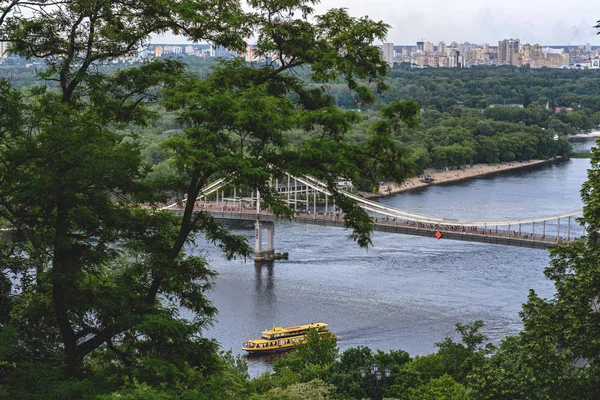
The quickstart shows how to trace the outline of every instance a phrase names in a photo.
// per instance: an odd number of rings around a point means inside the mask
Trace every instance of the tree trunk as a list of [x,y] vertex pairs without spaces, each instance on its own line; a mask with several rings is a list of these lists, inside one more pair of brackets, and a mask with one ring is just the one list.
[[71,285],[73,260],[74,257],[73,250],[69,244],[68,229],[68,203],[65,198],[61,196],[57,202],[57,217],[55,226],[54,253],[52,269],[52,296],[56,319],[61,335],[63,342],[65,356],[66,376],[74,377],[80,374],[79,363],[76,344],[77,342],[75,334],[71,326],[65,299],[67,291]]

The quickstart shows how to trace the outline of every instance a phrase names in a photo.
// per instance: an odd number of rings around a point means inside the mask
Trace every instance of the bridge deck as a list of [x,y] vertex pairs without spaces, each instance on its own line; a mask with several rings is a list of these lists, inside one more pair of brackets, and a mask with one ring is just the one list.
[[[522,247],[541,249],[548,249],[564,239],[548,235],[543,236],[538,234],[534,235],[527,233],[521,234],[504,230],[486,229],[472,229],[468,230],[449,226],[440,225],[418,226],[413,222],[381,218],[374,218],[375,228],[378,231],[435,238],[436,232],[441,232],[441,239],[455,240]],[[257,213],[255,209],[232,209],[228,207],[209,207],[204,209],[217,219],[255,221],[278,221],[272,213],[263,210]],[[294,222],[316,225],[345,228],[344,217],[330,213],[326,215],[322,213],[297,213],[294,218]],[[176,213],[181,211],[177,209],[172,210]]]

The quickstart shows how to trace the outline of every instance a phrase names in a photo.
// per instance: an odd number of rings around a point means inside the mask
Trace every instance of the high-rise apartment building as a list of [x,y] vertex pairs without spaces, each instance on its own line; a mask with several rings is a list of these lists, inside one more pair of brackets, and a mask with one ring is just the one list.
[[440,55],[438,58],[438,63],[439,67],[448,68],[449,66],[449,57],[445,55]]
[[473,47],[471,43],[469,42],[465,42],[459,46],[459,48],[460,52],[464,54],[464,53],[468,52],[473,49],[471,48]]
[[[568,52],[561,48],[543,48],[538,44],[522,44],[519,39],[510,39],[499,41],[497,46],[486,43],[480,44],[465,42],[461,44],[453,42],[449,46],[441,40],[435,47],[432,42],[422,40],[417,42],[417,47],[404,46],[401,52],[394,53],[395,60],[399,63],[410,65],[415,68],[439,67],[444,68],[467,68],[480,65],[510,65],[518,67],[527,66],[531,68],[563,68],[568,67],[574,52],[583,52],[584,50],[575,47],[571,49],[571,59]],[[600,47],[596,49],[599,70],[600,68]],[[584,51],[591,50],[592,46],[586,43]],[[591,62],[585,60],[575,59],[580,63]],[[588,58],[590,53],[586,53]]]
[[427,61],[427,65],[431,67],[438,68],[439,66],[439,57],[435,55],[431,54],[427,56],[426,55]]
[[475,59],[478,61],[482,61],[485,59],[485,55],[486,53],[482,47],[479,47],[471,51],[475,53]]
[[394,44],[392,43],[383,43],[382,48],[383,57],[387,63],[391,66],[393,66],[395,53],[394,55]]
[[160,58],[162,55],[162,47],[160,46],[156,46],[154,49],[154,55],[156,58]]
[[498,48],[499,59],[500,63],[510,65],[519,65],[518,57],[518,53],[520,48],[520,43],[519,39],[504,39],[506,40],[499,41]]
[[448,67],[451,68],[455,68],[459,67],[459,51],[455,49],[449,49],[447,50],[448,62]]
[[245,56],[245,61],[247,62],[251,62],[256,61],[255,50],[253,47],[249,46],[247,46]]
[[586,43],[585,49],[587,53],[591,53],[592,50],[591,45],[590,43]]
[[437,52],[441,55],[445,54],[446,52],[446,46],[445,42],[441,41],[440,43],[439,41],[437,48]]

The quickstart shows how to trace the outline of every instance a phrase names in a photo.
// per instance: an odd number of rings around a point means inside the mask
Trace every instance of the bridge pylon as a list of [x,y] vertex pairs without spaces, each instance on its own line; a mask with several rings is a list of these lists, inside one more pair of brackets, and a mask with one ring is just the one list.
[[[274,236],[274,223],[271,221],[264,221],[256,220],[255,227],[255,241],[254,258],[255,262],[267,261],[271,261],[275,259],[275,254],[273,242]],[[266,234],[267,242],[266,248],[262,248],[263,242],[263,232],[267,233]]]

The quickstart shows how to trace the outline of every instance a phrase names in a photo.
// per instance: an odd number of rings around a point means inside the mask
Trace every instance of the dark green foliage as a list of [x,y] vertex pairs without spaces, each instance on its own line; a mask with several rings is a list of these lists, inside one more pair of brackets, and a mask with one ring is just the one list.
[[[179,122],[185,127],[184,132],[165,142],[164,147],[175,155],[175,163],[181,176],[189,176],[187,198],[196,199],[201,188],[216,176],[227,176],[233,186],[259,189],[264,205],[283,217],[290,217],[293,213],[276,196],[269,184],[270,179],[286,172],[299,176],[308,174],[326,182],[336,201],[336,205],[344,211],[346,226],[354,231],[349,237],[363,246],[369,245],[372,222],[365,212],[350,201],[337,194],[336,179],[344,178],[357,182],[364,180],[372,186],[384,176],[400,181],[406,177],[411,168],[407,153],[392,140],[390,131],[376,130],[369,135],[367,147],[346,141],[346,134],[359,117],[355,112],[338,109],[327,92],[327,85],[332,80],[341,80],[366,103],[374,101],[367,83],[383,88],[384,73],[388,70],[371,41],[384,36],[387,26],[364,18],[356,19],[348,16],[345,10],[334,9],[316,18],[317,22],[312,26],[307,19],[312,12],[309,2],[292,2],[282,7],[275,2],[261,2],[258,17],[261,29],[255,49],[257,54],[275,54],[275,58],[253,65],[238,59],[218,62],[205,79],[190,76],[166,92],[165,106],[170,110],[177,110]],[[403,108],[389,113],[395,127],[401,121],[413,126],[418,110],[416,103],[403,102]],[[311,67],[311,82],[295,73],[299,67]],[[296,143],[292,144],[285,133],[295,128],[301,132]],[[186,209],[184,219],[191,219],[191,209]],[[298,43],[288,35],[291,28],[294,38],[303,38]],[[309,87],[315,83],[322,84],[319,88]]]
[[[483,345],[486,339],[480,330],[484,326],[480,320],[469,324],[457,324],[457,331],[461,336],[462,343],[456,343],[448,339],[438,345],[439,349],[437,353],[412,359],[406,352],[393,350],[388,352],[376,351],[363,347],[351,348],[340,354],[338,359],[334,340],[313,334],[306,344],[286,357],[278,360],[275,364],[273,374],[265,374],[251,383],[258,394],[270,392],[276,387],[286,387],[319,379],[332,386],[331,398],[343,399],[366,398],[380,399],[385,398],[414,399],[424,398],[439,399],[445,398],[466,399],[467,387],[464,378],[475,369],[485,364],[485,355],[489,353],[491,347]],[[371,370],[375,363],[383,374],[378,382]],[[385,376],[385,369],[389,369],[390,377]],[[361,377],[361,371],[365,372],[365,377]]]
[[426,383],[415,388],[410,388],[407,393],[410,400],[466,400],[470,398],[467,394],[467,389],[462,385],[454,380],[448,375],[444,375],[439,378],[433,379]]
[[315,330],[309,330],[305,336],[306,343],[302,343],[296,346],[295,347],[295,355],[303,360],[305,364],[309,364],[322,366],[327,365],[335,361],[338,353],[337,342],[335,336],[327,334],[320,334]]
[[595,72],[590,70],[540,69],[528,69],[505,66],[479,66],[466,69],[454,69],[436,68],[405,71],[395,69],[391,71],[391,90],[383,95],[384,101],[400,98],[415,100],[427,108],[436,108],[440,111],[444,111],[457,102],[461,102],[470,107],[483,109],[488,104],[504,105],[513,104],[523,105],[527,95],[531,101],[525,108],[532,106],[544,107],[549,100],[552,106],[576,107],[580,105],[595,112],[600,111],[600,103],[596,94],[599,88]]
[[[387,151],[386,165],[396,165],[389,174],[399,181],[406,175],[407,157],[387,135],[374,135],[368,148],[344,142],[346,133],[358,119],[356,113],[337,109],[325,87],[330,80],[343,81],[366,104],[374,100],[369,84],[383,90],[387,65],[372,42],[386,37],[387,25],[364,18],[354,18],[341,8],[314,17],[310,0],[250,2],[255,9],[246,13],[237,2],[92,1],[82,0],[60,3],[27,3],[38,11],[30,15],[12,14],[0,23],[3,35],[11,40],[14,54],[43,59],[46,68],[39,71],[39,85],[21,95],[4,80],[0,85],[0,219],[12,229],[0,247],[0,304],[3,312],[0,322],[2,380],[10,381],[9,393],[18,393],[32,368],[48,371],[30,391],[33,397],[83,398],[96,391],[138,399],[147,388],[154,398],[195,397],[205,385],[211,397],[231,382],[233,399],[244,390],[240,364],[229,356],[218,357],[218,344],[201,336],[217,311],[205,296],[215,277],[202,256],[185,255],[184,247],[200,236],[219,247],[225,258],[248,257],[252,252],[245,239],[233,234],[206,213],[193,211],[194,201],[187,202],[182,218],[156,208],[156,202],[172,199],[177,192],[195,200],[203,186],[219,175],[231,178],[231,184],[260,190],[264,203],[282,217],[293,214],[267,187],[270,179],[288,171],[297,175],[308,173],[326,181],[335,192],[334,180],[344,177],[359,181],[360,171],[374,168],[376,180],[383,170],[372,161],[379,151]],[[277,54],[278,64],[248,65],[240,59],[218,63],[205,78],[186,75],[180,61],[161,60],[106,74],[102,65],[142,47],[150,33],[182,33],[194,40],[206,40],[242,51],[252,30],[259,36],[257,52]],[[156,114],[151,106],[160,100],[177,114],[177,129],[163,145],[173,158],[173,166],[150,178],[136,134],[126,131],[135,125],[144,126]],[[369,245],[373,222],[352,201],[337,203],[347,211],[346,221],[359,245]],[[318,376],[335,355],[336,348],[320,348],[310,359],[311,375]],[[311,67],[312,78],[324,85],[316,90],[294,72],[294,68]],[[304,135],[301,146],[291,147],[283,132],[292,128],[300,129]],[[415,103],[405,103],[405,110],[394,118],[411,123],[418,110]],[[20,290],[10,297],[11,278]],[[192,316],[182,318],[184,309]]]
[[600,397],[600,343],[598,335],[600,328],[599,308],[600,290],[600,271],[598,267],[600,252],[597,232],[600,227],[599,174],[600,153],[595,148],[592,152],[591,167],[588,171],[588,181],[583,185],[581,193],[584,204],[584,215],[581,222],[585,222],[588,235],[573,243],[557,245],[551,251],[551,262],[544,274],[555,283],[556,292],[552,299],[542,299],[532,290],[521,314],[524,324],[524,330],[519,336],[505,339],[495,354],[484,362],[476,365],[467,379],[474,399],[542,398],[547,399],[590,399]]

